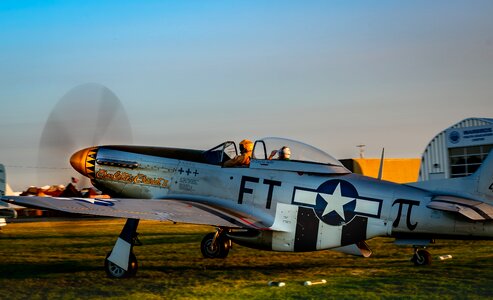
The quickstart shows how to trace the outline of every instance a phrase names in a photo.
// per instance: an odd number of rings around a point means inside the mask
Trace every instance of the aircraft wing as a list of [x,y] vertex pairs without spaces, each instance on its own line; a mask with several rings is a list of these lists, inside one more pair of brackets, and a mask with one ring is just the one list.
[[460,214],[464,216],[473,221],[478,221],[493,220],[493,206],[484,202],[462,198],[455,197],[449,196],[435,196],[432,200],[427,206],[429,208],[438,210],[443,211],[455,212]]
[[167,220],[175,222],[218,226],[236,228],[248,228],[263,229],[260,221],[240,214],[194,201],[167,199],[149,199],[115,198],[108,199],[47,197],[27,196],[3,196],[0,200],[32,208],[54,210],[72,213],[114,217],[153,220],[158,220],[162,221]]

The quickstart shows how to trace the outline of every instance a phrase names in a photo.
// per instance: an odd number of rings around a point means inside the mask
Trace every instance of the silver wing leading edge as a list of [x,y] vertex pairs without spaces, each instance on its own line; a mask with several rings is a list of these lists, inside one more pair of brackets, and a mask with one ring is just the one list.
[[25,196],[4,196],[0,199],[6,202],[32,208],[54,210],[72,213],[123,218],[154,220],[206,225],[235,228],[248,228],[263,229],[260,220],[255,220],[250,217],[243,216],[234,212],[222,210],[217,207],[213,207],[209,205],[185,200],[163,199],[144,199],[122,198],[101,199],[95,198],[71,198],[49,197]]

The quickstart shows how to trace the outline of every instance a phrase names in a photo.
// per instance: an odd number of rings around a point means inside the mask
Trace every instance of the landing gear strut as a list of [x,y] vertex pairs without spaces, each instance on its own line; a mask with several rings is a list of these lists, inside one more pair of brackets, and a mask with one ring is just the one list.
[[431,255],[427,250],[421,249],[417,250],[419,249],[416,247],[414,249],[415,252],[411,260],[416,266],[430,265],[432,261]]
[[139,221],[138,219],[127,219],[127,220],[111,252],[109,252],[105,260],[105,270],[108,277],[115,278],[122,278],[135,276],[138,268],[138,263],[133,251],[133,246],[140,246],[141,244],[137,236],[139,234],[136,232]]
[[215,233],[210,233],[206,235],[203,239],[201,243],[201,251],[204,258],[226,258],[229,252],[232,247],[232,243],[230,239],[226,236],[226,232],[223,228],[219,228]]

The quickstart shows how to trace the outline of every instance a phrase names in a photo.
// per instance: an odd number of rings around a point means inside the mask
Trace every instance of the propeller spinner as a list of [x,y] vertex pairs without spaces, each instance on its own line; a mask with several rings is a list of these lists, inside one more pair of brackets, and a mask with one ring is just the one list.
[[90,147],[78,151],[72,155],[70,159],[70,163],[75,170],[84,176],[88,177],[90,179],[94,179],[95,168],[96,158],[98,147]]

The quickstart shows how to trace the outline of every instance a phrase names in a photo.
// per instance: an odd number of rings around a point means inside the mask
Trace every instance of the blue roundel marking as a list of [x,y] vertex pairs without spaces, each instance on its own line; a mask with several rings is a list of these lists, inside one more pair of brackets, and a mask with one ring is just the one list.
[[319,186],[316,191],[318,194],[316,198],[316,204],[314,208],[316,214],[322,221],[330,225],[339,226],[351,221],[355,215],[356,204],[356,200],[359,196],[355,187],[349,182],[341,180],[329,180]]
[[114,206],[114,200],[106,200],[94,198],[74,198],[74,200],[88,203],[96,205],[105,206]]
[[449,135],[449,139],[451,143],[455,144],[459,143],[461,136],[460,138],[460,133],[457,131],[452,131]]

